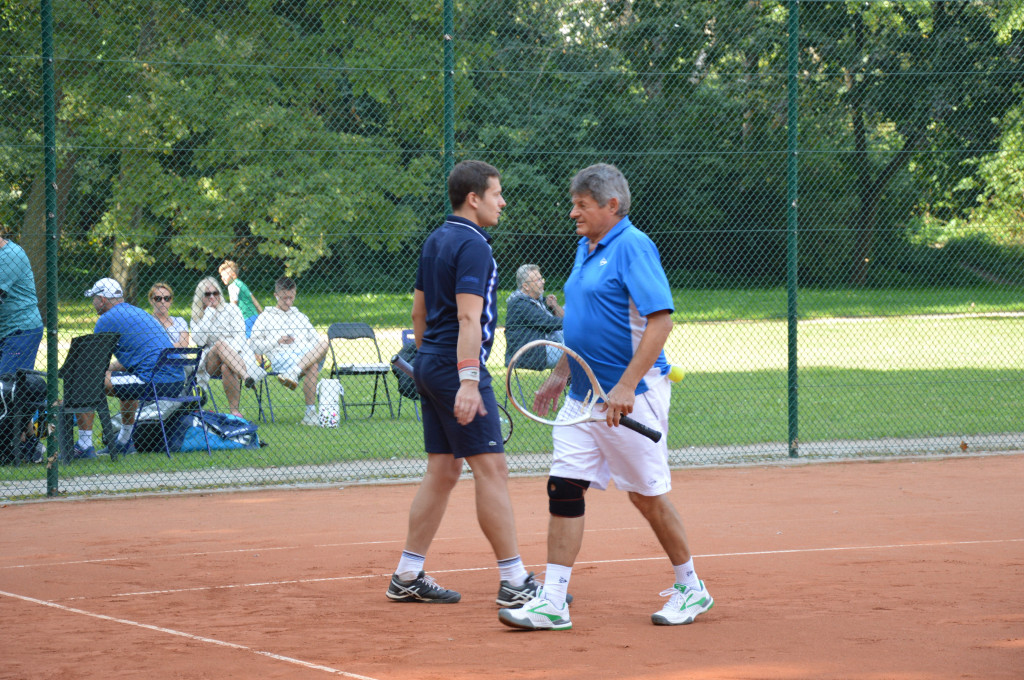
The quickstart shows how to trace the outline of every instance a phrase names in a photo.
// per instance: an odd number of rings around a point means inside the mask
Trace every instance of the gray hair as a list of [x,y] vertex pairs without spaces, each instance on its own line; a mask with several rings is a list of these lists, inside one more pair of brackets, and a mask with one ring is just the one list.
[[535,264],[523,264],[516,270],[516,281],[517,289],[521,289],[523,285],[532,274],[540,271],[539,266]]
[[571,181],[570,194],[574,195],[589,194],[602,208],[613,198],[618,199],[619,206],[616,215],[621,216],[628,215],[631,203],[630,192],[627,180],[618,168],[613,165],[600,163],[590,166],[579,171]]

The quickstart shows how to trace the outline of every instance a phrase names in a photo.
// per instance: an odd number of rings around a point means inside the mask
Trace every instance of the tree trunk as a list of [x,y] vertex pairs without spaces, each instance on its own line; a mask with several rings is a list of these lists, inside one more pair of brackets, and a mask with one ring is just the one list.
[[[133,303],[138,299],[137,264],[128,262],[125,256],[132,244],[122,240],[126,235],[115,233],[111,259],[111,276],[121,283],[126,301]],[[155,10],[151,5],[147,16],[141,22],[136,57],[141,60],[153,52],[156,45],[156,33]],[[132,160],[134,151],[122,150],[121,157],[119,182],[123,185],[132,175]],[[143,206],[137,202],[132,208],[130,225],[127,236],[132,237],[140,232],[143,213]],[[140,90],[143,89],[141,76],[135,76]]]
[[[19,243],[26,252],[31,265],[35,280],[37,299],[41,315],[45,323],[47,317],[46,312],[47,267],[46,254],[46,198],[45,175],[41,173],[34,180],[29,192]],[[57,169],[57,218],[58,234],[64,219],[77,157],[74,153],[63,158],[63,165]]]
[[[134,305],[138,298],[137,263],[129,263],[125,255],[133,244],[120,240],[119,236],[115,236],[111,257],[111,277],[117,280],[122,286],[126,301]],[[129,234],[139,233],[139,227],[143,211],[141,206],[136,205],[133,210]]]

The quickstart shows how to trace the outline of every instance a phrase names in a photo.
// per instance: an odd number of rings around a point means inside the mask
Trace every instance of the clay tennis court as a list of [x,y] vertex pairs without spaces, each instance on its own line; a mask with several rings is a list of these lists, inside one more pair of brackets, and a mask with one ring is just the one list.
[[[722,679],[799,678],[1021,678],[1024,673],[1024,455],[974,457],[676,471],[673,497],[685,518],[698,569],[716,600],[714,609],[691,626],[655,627],[648,620],[671,573],[667,560],[623,492],[589,493],[587,535],[570,590],[575,596],[572,632],[519,632],[499,625],[494,600],[499,577],[472,513],[472,480],[460,482],[426,565],[441,583],[464,593],[457,606],[390,603],[383,594],[402,545],[413,485],[278,490],[29,503],[3,506],[0,563],[0,676],[7,678],[276,678],[360,677],[377,679],[552,678]],[[542,478],[518,478],[512,481],[523,557],[532,570],[543,571],[547,502]]]

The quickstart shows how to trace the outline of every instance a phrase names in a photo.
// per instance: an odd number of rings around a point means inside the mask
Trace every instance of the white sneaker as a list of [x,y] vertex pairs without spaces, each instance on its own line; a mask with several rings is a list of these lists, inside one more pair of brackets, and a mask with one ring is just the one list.
[[298,385],[298,372],[290,372],[288,373],[283,373],[278,375],[279,382],[287,388],[294,391]]
[[700,590],[680,584],[676,584],[670,589],[660,592],[661,597],[670,596],[669,600],[660,611],[651,615],[652,621],[655,625],[679,625],[692,623],[698,615],[708,611],[713,607],[714,601],[705,587],[704,582],[700,580]]
[[504,625],[515,628],[527,630],[568,630],[572,628],[572,624],[569,613],[569,608],[567,604],[560,609],[549,601],[543,598],[541,594],[520,607],[515,609],[505,608],[499,610],[499,619]]
[[315,413],[306,413],[302,420],[301,420],[300,424],[306,426],[320,426],[318,415]]

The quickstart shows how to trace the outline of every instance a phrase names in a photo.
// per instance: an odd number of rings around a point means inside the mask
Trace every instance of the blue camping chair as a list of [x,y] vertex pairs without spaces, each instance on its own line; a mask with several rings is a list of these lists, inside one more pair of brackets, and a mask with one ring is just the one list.
[[[410,399],[414,405],[414,414],[417,421],[420,421],[419,408],[418,410],[419,400],[408,397],[403,394],[400,385],[398,390],[399,396],[397,413],[400,418],[401,414],[402,404],[403,399]],[[402,329],[401,334],[402,349],[415,345],[414,331],[411,329]],[[401,380],[398,373],[395,372],[396,380]]]
[[[170,397],[157,395],[156,383],[146,383],[151,391],[151,398],[140,400],[136,418],[137,423],[144,404],[151,402],[155,404],[163,438],[165,452],[169,459],[171,452],[163,415],[160,409],[160,402],[189,403],[194,404],[193,411],[201,415],[202,397],[196,385],[196,377],[202,352],[202,348],[180,348],[170,347],[162,350],[152,373],[157,374],[163,367],[174,367],[183,370],[185,374],[183,389],[179,396]],[[204,437],[208,454],[212,456],[209,441],[205,427],[203,427]]]

